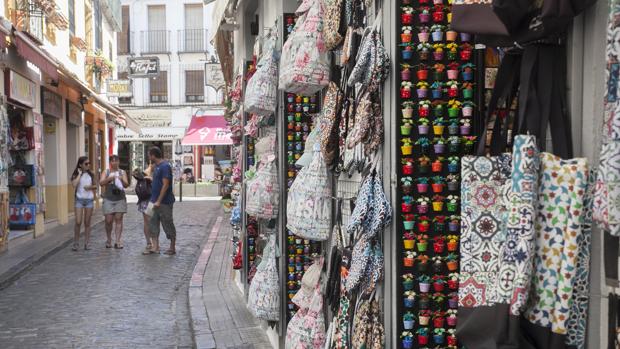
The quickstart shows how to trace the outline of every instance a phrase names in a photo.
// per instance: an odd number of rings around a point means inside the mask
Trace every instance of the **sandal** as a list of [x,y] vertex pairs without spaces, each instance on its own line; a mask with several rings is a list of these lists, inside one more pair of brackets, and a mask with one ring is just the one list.
[[72,247],[72,251],[76,252],[77,250],[78,252],[79,244],[75,243],[74,243]]
[[174,250],[168,250],[164,252],[165,255],[169,255],[169,256],[177,254],[176,253],[176,251]]
[[112,247],[111,243],[107,242],[106,242],[105,246],[107,249],[112,248]]
[[84,250],[90,250],[91,249],[88,244],[85,244],[84,246]]
[[148,249],[150,250],[146,250],[142,252],[143,255],[160,254],[160,250],[154,250]]

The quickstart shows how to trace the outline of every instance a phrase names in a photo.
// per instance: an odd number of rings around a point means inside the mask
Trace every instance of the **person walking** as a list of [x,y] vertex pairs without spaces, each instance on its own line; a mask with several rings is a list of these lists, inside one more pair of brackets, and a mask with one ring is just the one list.
[[89,244],[90,240],[91,224],[91,220],[94,204],[95,191],[98,187],[95,183],[95,177],[90,168],[90,162],[87,156],[83,156],[78,159],[76,167],[71,177],[71,182],[74,188],[75,212],[74,239],[72,250],[77,251],[79,247],[79,240],[82,223],[84,224],[85,241],[84,246],[84,250],[90,250]]
[[167,238],[170,240],[170,248],[164,253],[167,255],[176,255],[176,230],[173,219],[173,206],[175,199],[172,189],[172,168],[168,161],[162,159],[162,153],[160,148],[156,147],[149,148],[149,158],[154,167],[154,171],[152,177],[152,193],[150,201],[153,207],[152,214],[150,221],[150,229],[152,244],[152,248],[147,254],[159,253],[160,249],[159,244],[160,225],[162,225]]
[[103,213],[105,217],[105,226],[107,237],[106,248],[112,248],[112,231],[115,227],[115,238],[114,249],[123,249],[122,237],[123,225],[123,217],[127,210],[127,203],[125,191],[129,184],[126,172],[119,168],[119,159],[118,155],[111,155],[109,159],[110,164],[110,168],[101,173],[100,185],[105,186],[105,190],[103,196]]
[[149,254],[152,248],[150,232],[149,226],[150,222],[150,216],[146,213],[151,197],[152,178],[151,176],[153,172],[153,165],[151,164],[144,172],[137,168],[134,170],[133,175],[137,182],[135,187],[135,191],[138,198],[138,211],[143,215],[143,230],[146,242],[145,254]]

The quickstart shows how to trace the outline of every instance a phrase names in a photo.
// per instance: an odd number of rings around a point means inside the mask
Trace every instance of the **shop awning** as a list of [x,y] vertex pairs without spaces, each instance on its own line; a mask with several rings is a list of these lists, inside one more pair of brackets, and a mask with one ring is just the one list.
[[16,45],[18,54],[38,67],[52,79],[57,81],[58,77],[58,71],[57,73],[58,64],[45,51],[41,49],[23,33],[15,30],[15,45]]
[[182,141],[183,145],[232,145],[231,132],[221,110],[217,110],[215,111],[207,111],[194,115]]
[[209,32],[210,36],[209,41],[212,41],[215,37],[223,20],[228,6],[231,0],[216,0],[213,8],[212,17],[212,26],[213,26]]

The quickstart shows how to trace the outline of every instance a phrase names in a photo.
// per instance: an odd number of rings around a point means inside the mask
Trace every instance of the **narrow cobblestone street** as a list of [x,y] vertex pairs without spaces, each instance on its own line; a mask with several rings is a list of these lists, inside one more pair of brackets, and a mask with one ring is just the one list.
[[[170,257],[163,255],[145,256],[141,254],[145,245],[142,229],[142,220],[134,204],[129,204],[129,212],[125,219],[124,250],[104,249],[105,235],[102,224],[93,231],[92,250],[72,252],[70,247],[66,247],[26,273],[13,284],[0,292],[0,342],[4,348],[192,348],[193,344],[188,307],[187,291],[190,277],[200,249],[217,217],[223,215],[219,202],[213,201],[178,202],[175,206],[175,220],[178,232],[177,255]],[[162,249],[168,245],[162,232]]]

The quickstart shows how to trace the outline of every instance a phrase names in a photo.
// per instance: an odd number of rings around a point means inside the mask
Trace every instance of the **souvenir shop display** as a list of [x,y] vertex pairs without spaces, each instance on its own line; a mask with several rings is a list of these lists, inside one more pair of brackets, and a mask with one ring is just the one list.
[[270,234],[267,245],[263,253],[262,261],[258,266],[248,293],[248,306],[253,315],[257,318],[268,321],[278,321],[280,316],[280,290],[279,277],[276,258],[278,252],[275,234]]
[[[12,158],[9,150],[10,146],[10,139],[9,135],[10,131],[10,124],[7,111],[4,104],[0,102],[0,251],[2,251],[7,245],[9,229],[8,230],[9,208],[9,169],[12,164]],[[0,101],[4,98],[0,95]]]
[[[11,164],[7,169],[8,181],[8,185],[10,189],[9,212],[8,220],[11,225],[23,227],[36,224],[37,204],[29,201],[27,191],[38,184],[37,181],[38,175],[36,167],[28,161],[30,152],[35,149],[35,128],[26,126],[25,114],[17,108],[12,107],[8,114],[9,126],[9,131],[8,135],[9,139],[8,145]],[[39,200],[36,191],[35,196]]]
[[271,115],[276,111],[278,84],[278,71],[279,53],[277,49],[277,36],[275,30],[270,30],[265,40],[265,45],[263,53],[257,65],[256,71],[247,84],[244,106],[247,113],[251,113],[263,115]]
[[474,60],[474,44],[472,36],[465,32],[458,32],[451,26],[452,8],[448,2],[402,1],[400,17],[401,28],[398,44],[400,48],[400,99],[399,153],[400,162],[398,199],[400,207],[399,213],[400,261],[398,269],[400,273],[398,311],[400,340],[398,348],[418,348],[423,347],[452,348],[458,345],[455,334],[457,311],[461,260],[458,247],[461,236],[461,157],[472,153],[476,137],[473,131],[476,118],[478,91],[477,67]]

